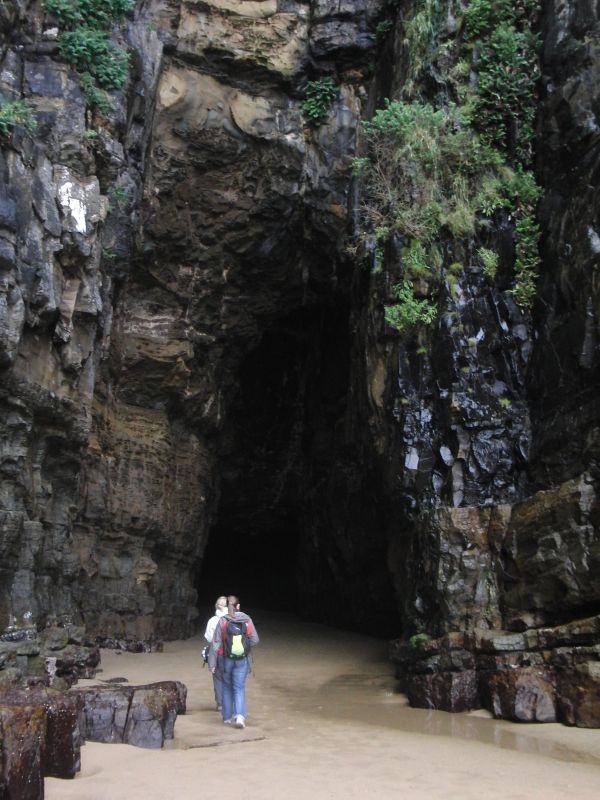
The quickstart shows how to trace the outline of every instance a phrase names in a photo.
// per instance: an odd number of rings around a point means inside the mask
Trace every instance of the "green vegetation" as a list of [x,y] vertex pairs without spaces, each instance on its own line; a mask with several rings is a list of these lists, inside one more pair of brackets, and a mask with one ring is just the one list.
[[539,259],[538,245],[540,234],[540,229],[533,216],[533,210],[530,209],[518,217],[515,226],[515,284],[512,293],[516,303],[522,308],[530,308],[536,295],[536,287]]
[[438,25],[441,14],[441,5],[438,0],[415,0],[413,14],[407,19],[404,27],[405,45],[405,50],[409,57],[407,72],[404,90],[405,94],[412,94],[419,74],[427,63],[427,53],[433,46]]
[[111,108],[111,104],[107,92],[99,89],[95,82],[94,77],[88,72],[83,72],[80,76],[80,83],[83,94],[86,101],[86,106],[90,108],[95,108],[103,114],[108,114]]
[[431,323],[436,316],[437,311],[434,305],[427,299],[420,300],[415,297],[412,285],[409,280],[405,280],[394,287],[394,294],[399,302],[393,305],[385,307],[385,320],[392,327],[401,332],[420,322],[427,324]]
[[108,30],[116,22],[122,22],[133,7],[133,0],[45,0],[44,4],[45,10],[55,16],[60,26],[66,29],[72,29],[79,26],[83,26],[100,30]]
[[[387,102],[364,127],[366,154],[354,160],[352,173],[361,178],[364,192],[364,241],[375,239],[381,254],[389,237],[399,234],[403,240],[402,263],[405,279],[394,288],[399,304],[385,308],[385,321],[402,331],[412,324],[432,322],[436,314],[414,312],[416,296],[409,303],[408,290],[418,278],[429,290],[428,307],[434,309],[436,293],[444,282],[451,292],[456,281],[446,281],[448,271],[462,272],[462,265],[452,260],[452,242],[462,242],[459,253],[471,250],[471,242],[485,236],[494,215],[503,210],[513,222],[515,249],[513,297],[523,311],[529,309],[534,299],[539,256],[537,250],[539,230],[534,217],[540,190],[529,168],[532,156],[535,86],[539,73],[537,54],[538,40],[531,30],[538,6],[536,0],[499,1],[473,0],[458,20],[456,39],[436,43],[442,8],[438,0],[418,0],[404,27],[408,66],[401,99]],[[448,81],[447,87],[456,100],[438,108],[415,97],[419,76],[429,60],[437,58],[443,62]],[[487,246],[476,247],[481,272],[491,282],[497,277],[500,255]],[[461,14],[461,4],[455,3],[454,12]]]
[[317,127],[321,125],[327,117],[332,104],[338,92],[338,88],[331,77],[325,77],[317,80],[308,82],[306,90],[306,98],[302,105],[302,110],[310,126]]
[[426,642],[431,641],[431,636],[426,633],[422,632],[414,635],[409,638],[409,646],[416,648],[421,644]]
[[15,126],[20,125],[30,132],[35,131],[35,122],[32,111],[25,101],[21,100],[15,100],[4,102],[0,99],[0,136],[7,136]]
[[534,95],[535,82],[539,76],[536,55],[537,40],[530,31],[519,31],[512,25],[504,23],[492,30],[482,46],[477,66],[478,89],[473,108],[473,117],[478,128],[489,142],[505,152],[514,153],[519,161],[530,160],[533,135],[533,124],[535,112]]
[[117,89],[123,86],[127,77],[129,61],[129,55],[123,50],[110,44],[103,31],[82,27],[60,35],[58,44],[59,50],[66,61],[74,65],[80,73],[90,75],[100,87],[107,89]]
[[493,280],[496,275],[498,267],[498,254],[494,251],[484,247],[480,247],[477,252],[483,267],[483,273],[488,279]]
[[387,35],[393,28],[393,22],[390,20],[383,20],[378,23],[375,29],[375,37],[377,41],[384,39]]
[[509,397],[503,396],[505,397],[500,397],[498,401],[500,406],[503,410],[506,410],[511,407],[512,403],[511,399]]
[[129,55],[124,49],[110,43],[109,38],[110,28],[116,23],[121,23],[133,6],[132,0],[45,0],[44,9],[58,20],[60,31],[57,42],[59,51],[65,60],[77,69],[81,77],[81,85],[88,107],[96,108],[106,114],[110,109],[110,102],[105,90],[114,90],[122,88],[127,78],[129,63]]
[[108,195],[109,199],[109,211],[126,212],[130,202],[129,192],[125,187],[119,186],[114,186],[109,189]]

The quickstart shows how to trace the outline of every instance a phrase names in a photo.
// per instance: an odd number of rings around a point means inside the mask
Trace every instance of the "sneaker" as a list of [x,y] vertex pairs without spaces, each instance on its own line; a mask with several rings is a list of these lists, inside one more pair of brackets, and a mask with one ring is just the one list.
[[216,711],[219,712],[222,710],[222,706],[218,704],[217,704],[215,708]]
[[238,714],[235,718],[235,727],[240,729],[244,729],[245,727],[245,720],[243,716]]
[[230,726],[233,722],[233,719],[225,719],[227,720],[223,720],[224,724],[229,724]]

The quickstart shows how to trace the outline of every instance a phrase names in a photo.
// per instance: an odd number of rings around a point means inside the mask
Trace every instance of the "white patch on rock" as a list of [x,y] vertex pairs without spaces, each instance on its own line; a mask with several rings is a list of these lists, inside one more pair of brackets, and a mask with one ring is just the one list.
[[414,470],[418,469],[419,459],[418,453],[415,447],[411,447],[406,455],[405,460],[405,468],[410,470]]
[[100,196],[99,183],[96,177],[83,180],[78,180],[65,166],[54,166],[54,178],[57,188],[57,198],[63,218],[62,222],[63,228],[71,232],[86,235],[93,235],[95,224],[102,220],[106,217],[108,204],[106,198]]
[[64,213],[71,216],[74,224],[75,231],[84,234],[87,232],[86,216],[86,208],[84,203],[80,197],[77,197],[75,192],[76,186],[71,182],[66,182],[58,186],[57,190],[59,202]]
[[443,461],[447,466],[451,466],[454,462],[454,458],[450,449],[446,446],[441,446],[439,451],[441,457]]
[[590,244],[592,251],[596,254],[600,253],[600,237],[597,232],[592,226],[587,226],[587,233]]

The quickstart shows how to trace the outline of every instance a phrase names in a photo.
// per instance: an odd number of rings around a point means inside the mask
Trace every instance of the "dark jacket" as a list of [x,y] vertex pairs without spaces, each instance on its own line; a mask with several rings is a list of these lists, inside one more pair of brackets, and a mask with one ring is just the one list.
[[216,626],[210,647],[208,657],[208,663],[211,670],[215,669],[217,664],[217,657],[223,655],[223,644],[224,628],[229,620],[250,622],[249,642],[251,647],[256,646],[259,642],[259,637],[252,619],[242,611],[236,611],[233,617],[228,614],[220,618]]

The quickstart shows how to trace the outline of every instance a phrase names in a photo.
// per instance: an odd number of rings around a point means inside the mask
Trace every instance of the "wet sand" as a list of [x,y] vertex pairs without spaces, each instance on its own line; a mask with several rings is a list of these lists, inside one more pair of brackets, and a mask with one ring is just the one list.
[[46,779],[46,800],[195,800],[206,797],[257,800],[316,800],[405,798],[409,800],[498,799],[556,800],[572,796],[584,800],[600,798],[600,731],[568,728],[559,724],[519,725],[490,719],[485,711],[457,715],[408,708],[404,696],[396,693],[391,666],[386,660],[386,643],[281,616],[251,611],[262,640],[254,656],[254,670],[247,680],[248,719],[245,731],[225,727],[214,709],[211,675],[200,659],[201,638],[165,644],[164,653],[133,654],[102,651],[102,671],[91,684],[114,677],[124,677],[133,685],[176,678],[188,686],[188,712],[176,720],[174,741],[162,750],[146,750],[126,745],[87,743],[82,749],[82,770],[73,781]]

